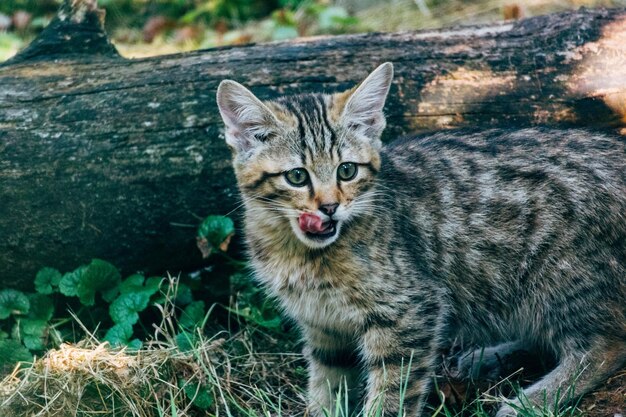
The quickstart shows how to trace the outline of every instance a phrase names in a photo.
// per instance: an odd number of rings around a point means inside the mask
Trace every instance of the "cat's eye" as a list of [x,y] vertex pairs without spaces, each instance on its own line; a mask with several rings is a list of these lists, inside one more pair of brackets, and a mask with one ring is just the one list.
[[297,168],[290,170],[285,173],[285,177],[289,184],[297,187],[301,187],[307,184],[309,180],[309,175],[307,171],[303,168]]
[[350,162],[346,162],[341,164],[338,168],[337,173],[338,178],[343,181],[348,181],[353,180],[357,173],[357,164]]

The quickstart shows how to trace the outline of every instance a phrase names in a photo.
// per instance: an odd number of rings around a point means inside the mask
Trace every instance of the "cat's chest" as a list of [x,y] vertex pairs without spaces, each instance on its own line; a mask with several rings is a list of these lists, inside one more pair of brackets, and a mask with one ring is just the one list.
[[344,332],[352,332],[364,322],[368,309],[374,302],[363,286],[363,275],[365,271],[358,265],[350,265],[350,261],[344,258],[342,264],[331,267],[320,267],[314,263],[282,262],[255,262],[255,269],[257,276],[268,288],[273,295],[277,297],[287,314],[303,325],[322,328],[328,328]]

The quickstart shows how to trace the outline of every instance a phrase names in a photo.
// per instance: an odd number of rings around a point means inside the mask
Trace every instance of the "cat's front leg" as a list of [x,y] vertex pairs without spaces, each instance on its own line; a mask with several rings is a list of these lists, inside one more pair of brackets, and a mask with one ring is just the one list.
[[[373,326],[365,332],[362,342],[362,355],[367,374],[366,412],[387,417],[402,415],[413,416],[420,416],[424,405],[439,358],[438,353],[440,341],[440,327],[437,323],[441,316],[432,315],[424,316],[418,311],[410,311],[389,326]],[[378,410],[382,411],[379,415]]]
[[[304,332],[306,343],[304,349],[304,354],[308,362],[308,370],[309,374],[308,383],[309,411],[310,415],[315,417],[329,415],[334,415],[334,411],[337,406],[337,395],[341,391],[344,395],[348,395],[348,402],[351,407],[356,403],[358,394],[356,388],[360,379],[359,360],[354,341],[341,335],[333,334],[316,328],[306,328]],[[343,398],[339,404],[342,408],[344,404]]]

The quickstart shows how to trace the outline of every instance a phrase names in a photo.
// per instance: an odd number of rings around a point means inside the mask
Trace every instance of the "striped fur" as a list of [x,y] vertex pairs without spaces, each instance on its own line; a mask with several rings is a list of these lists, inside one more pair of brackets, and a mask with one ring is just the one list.
[[[622,138],[573,129],[555,130],[540,128],[512,130],[450,131],[409,138],[381,147],[380,137],[384,124],[382,108],[391,80],[391,65],[382,65],[356,89],[334,95],[302,95],[261,103],[245,88],[229,80],[220,86],[218,97],[239,185],[245,202],[245,230],[251,258],[258,279],[303,330],[309,367],[309,392],[311,412],[320,417],[323,409],[333,409],[335,392],[344,381],[348,383],[354,405],[361,399],[367,409],[383,406],[384,416],[398,416],[402,372],[411,364],[404,406],[407,415],[420,415],[440,351],[454,337],[479,347],[513,341],[485,351],[493,356],[505,353],[506,348],[525,346],[557,356],[559,365],[525,392],[532,404],[562,402],[567,394],[579,395],[588,391],[626,362],[626,144]],[[336,235],[322,242],[312,242],[298,227],[297,218],[302,212],[321,214],[319,205],[338,202]],[[283,174],[294,168],[306,168],[312,179],[306,187],[291,187]],[[358,174],[352,181],[339,181],[337,167],[344,162],[358,163]],[[516,401],[501,406],[497,417],[514,416]],[[475,369],[465,358],[459,366],[470,374]],[[241,109],[237,97],[246,97],[244,106],[257,107]]]

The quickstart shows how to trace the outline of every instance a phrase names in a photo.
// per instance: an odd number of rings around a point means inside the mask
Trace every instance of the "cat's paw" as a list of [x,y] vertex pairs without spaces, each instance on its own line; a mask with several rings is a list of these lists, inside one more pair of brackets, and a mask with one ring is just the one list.
[[505,405],[501,406],[496,415],[496,417],[517,417],[519,413],[518,412],[515,408],[514,408],[509,405]]
[[478,349],[461,354],[458,359],[457,366],[458,376],[463,379],[477,379],[495,381],[507,376],[514,370],[516,364],[510,363],[511,356],[514,352],[518,352],[524,349],[519,342],[508,342],[496,346]]
[[456,366],[459,378],[472,380],[481,379],[495,380],[500,376],[502,367],[495,357],[486,357],[483,349],[478,349],[474,351],[462,354],[459,358]]

